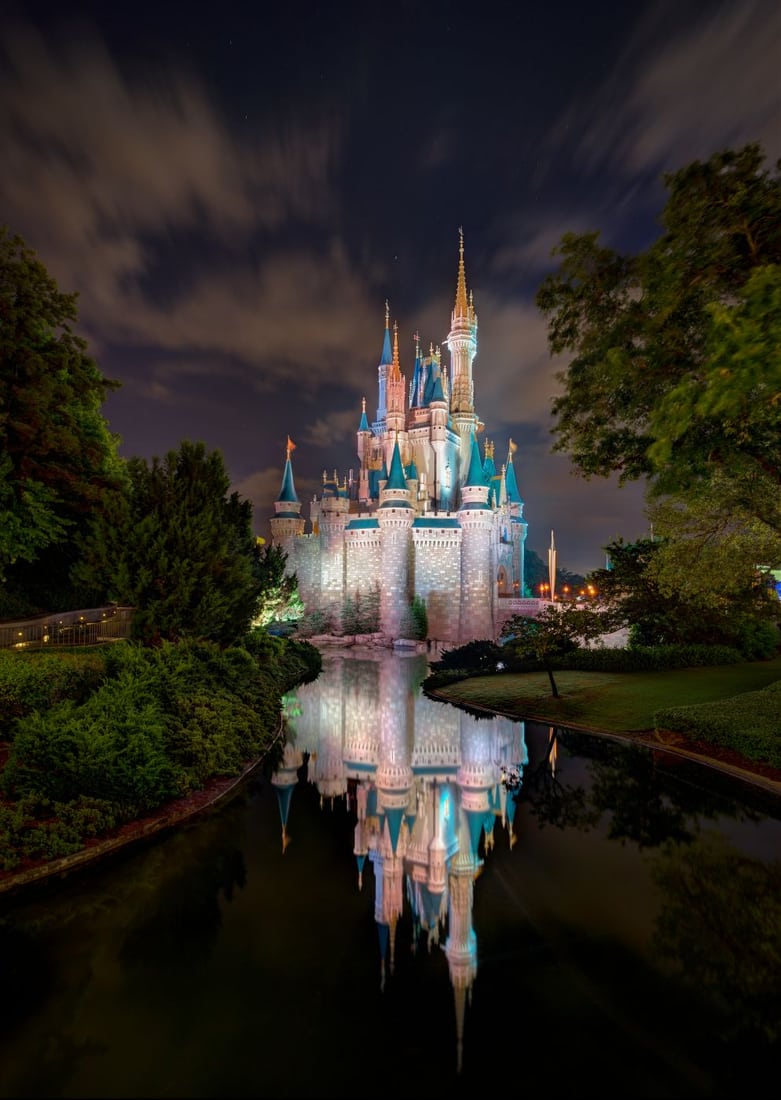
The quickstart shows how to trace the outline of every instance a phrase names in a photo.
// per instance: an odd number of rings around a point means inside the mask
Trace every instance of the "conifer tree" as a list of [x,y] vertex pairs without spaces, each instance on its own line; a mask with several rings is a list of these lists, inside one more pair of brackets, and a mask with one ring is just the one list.
[[5,581],[3,596],[33,610],[67,609],[46,606],[50,599],[69,600],[70,571],[79,556],[91,517],[103,512],[123,485],[124,469],[117,451],[117,439],[111,433],[100,409],[108,391],[118,385],[105,378],[87,352],[87,344],[71,329],[77,320],[77,294],[64,294],[23,239],[0,227],[0,579]]

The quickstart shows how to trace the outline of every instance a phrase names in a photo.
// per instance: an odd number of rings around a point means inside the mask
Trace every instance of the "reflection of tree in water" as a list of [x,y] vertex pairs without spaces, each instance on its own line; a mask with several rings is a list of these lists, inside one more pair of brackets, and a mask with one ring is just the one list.
[[662,954],[676,962],[685,981],[700,989],[719,1012],[728,1039],[743,1037],[748,1033],[769,1043],[781,1043],[781,861],[767,864],[742,854],[718,834],[706,833],[685,847],[669,843],[657,855],[653,874],[664,896],[655,932],[655,945]]
[[528,805],[540,828],[550,825],[560,829],[577,828],[586,831],[598,822],[600,815],[590,804],[587,791],[583,786],[563,783],[554,766],[555,755],[561,738],[561,732],[551,730],[545,757],[532,768],[527,767],[524,772],[522,785],[519,792],[513,796],[514,802]]
[[[527,803],[540,826],[572,827],[586,830],[596,825],[605,814],[609,814],[608,836],[621,842],[632,841],[642,848],[656,847],[669,840],[689,843],[695,835],[694,819],[726,816],[742,820],[758,820],[761,814],[716,791],[708,790],[696,783],[670,773],[660,766],[654,754],[646,748],[581,734],[574,731],[555,729],[549,739],[545,758],[533,768],[526,770],[518,801]],[[588,786],[568,784],[551,764],[552,756],[559,747],[589,761],[590,781]]]
[[220,895],[231,902],[235,889],[246,885],[246,869],[243,854],[235,845],[236,830],[235,809],[215,819],[212,829],[195,829],[190,833],[186,861],[178,863],[174,852],[169,853],[175,868],[150,896],[151,905],[142,909],[127,932],[119,957],[124,969],[131,973],[143,968],[169,972],[172,967],[186,972],[207,961],[217,940],[222,922]]

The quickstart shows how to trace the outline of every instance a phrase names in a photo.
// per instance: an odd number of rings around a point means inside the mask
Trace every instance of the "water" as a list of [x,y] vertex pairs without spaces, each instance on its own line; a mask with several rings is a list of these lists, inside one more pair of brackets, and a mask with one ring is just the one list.
[[[322,677],[289,700],[291,739],[282,760],[219,812],[27,899],[7,900],[0,915],[0,1096],[208,1097],[480,1096],[490,1091],[566,1097],[699,1097],[762,1094],[764,1075],[777,1072],[781,980],[779,973],[781,803],[710,772],[601,739],[498,718],[481,720],[419,694],[425,658],[385,654],[328,656]],[[523,766],[517,803],[500,782],[501,766]]]

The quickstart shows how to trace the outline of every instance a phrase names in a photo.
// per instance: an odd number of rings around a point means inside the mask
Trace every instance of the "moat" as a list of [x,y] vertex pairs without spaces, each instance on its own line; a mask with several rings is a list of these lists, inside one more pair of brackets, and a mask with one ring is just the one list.
[[[580,733],[497,717],[481,719],[421,694],[425,656],[353,651],[325,653],[323,675],[287,699],[289,738],[284,753],[224,808],[61,883],[1,903],[0,960],[3,989],[0,1096],[193,1097],[470,1096],[496,1090],[573,1097],[728,1097],[755,1092],[778,1062],[781,1008],[778,938],[781,910],[781,801],[743,783],[659,754]],[[502,768],[522,773],[516,793],[502,783]]]

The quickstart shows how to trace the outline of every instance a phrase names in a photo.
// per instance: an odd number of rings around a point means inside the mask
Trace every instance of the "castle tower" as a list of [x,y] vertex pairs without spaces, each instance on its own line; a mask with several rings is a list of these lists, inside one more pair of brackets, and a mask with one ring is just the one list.
[[394,323],[392,361],[387,379],[386,440],[385,455],[389,468],[392,462],[393,447],[397,442],[401,451],[405,451],[407,438],[406,425],[405,388],[405,380],[400,368],[398,341],[398,325]]
[[510,438],[507,462],[505,470],[504,487],[510,519],[510,532],[512,543],[512,574],[514,582],[518,585],[517,591],[520,597],[524,596],[525,576],[525,544],[528,528],[528,524],[523,518],[524,503],[519,492],[513,462],[513,455],[517,449],[517,445]]
[[320,594],[321,606],[337,619],[341,614],[344,597],[345,571],[344,532],[348,518],[349,502],[345,488],[339,486],[337,474],[334,470],[333,478],[329,479],[325,472],[319,517],[320,551]]
[[463,531],[462,544],[460,640],[464,642],[474,639],[494,639],[494,574],[490,553],[493,516],[488,500],[489,486],[485,483],[476,435],[472,436],[470,463],[465,483],[461,492],[462,499],[457,518]]
[[376,419],[374,427],[378,431],[384,431],[386,425],[387,403],[387,382],[393,359],[391,347],[389,325],[389,304],[386,299],[385,308],[385,330],[381,358],[378,368],[378,403]]
[[380,612],[382,633],[387,637],[400,638],[400,629],[407,616],[411,596],[410,585],[411,530],[414,517],[411,494],[404,477],[398,441],[394,445],[391,465],[387,480],[380,492],[380,501],[377,513],[381,539],[381,601]]
[[357,433],[357,454],[359,461],[359,476],[358,499],[364,503],[370,500],[369,470],[371,431],[366,414],[366,401],[365,396],[362,400],[362,412]]
[[472,370],[477,348],[477,317],[471,299],[467,294],[464,259],[464,245],[463,230],[459,230],[459,262],[455,302],[451,317],[451,329],[446,340],[451,356],[451,377],[450,410],[454,427],[461,437],[461,467],[458,482],[462,483],[470,461],[469,439],[481,426],[475,412]]
[[301,515],[301,505],[295,489],[290,456],[295,446],[288,435],[286,450],[286,460],[283,472],[280,493],[274,504],[275,514],[270,523],[273,544],[280,546],[287,555],[290,562],[294,563],[294,539],[304,533],[305,520]]

